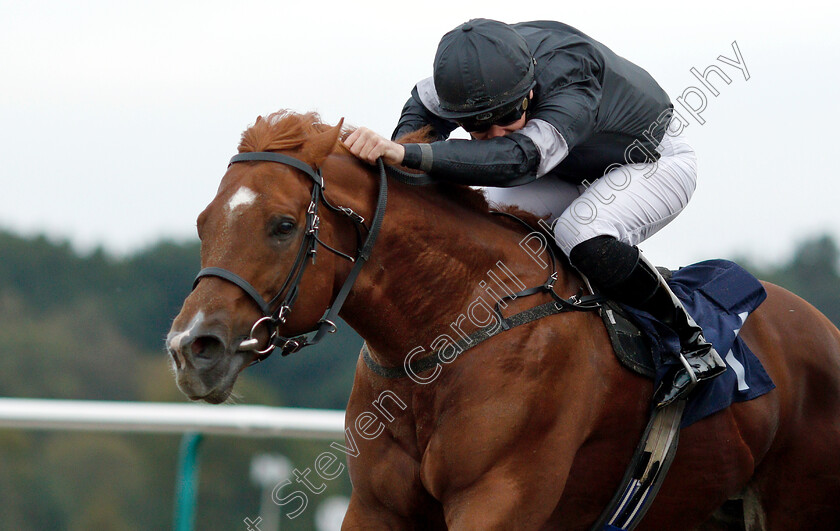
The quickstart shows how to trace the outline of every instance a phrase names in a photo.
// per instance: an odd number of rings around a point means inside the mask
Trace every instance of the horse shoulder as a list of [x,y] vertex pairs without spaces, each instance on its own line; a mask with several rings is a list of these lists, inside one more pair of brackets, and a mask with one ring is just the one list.
[[[436,402],[442,406],[436,415],[437,426],[425,451],[422,473],[424,484],[444,504],[448,520],[461,514],[480,515],[488,526],[499,513],[525,522],[537,517],[549,520],[561,499],[578,499],[596,494],[601,481],[618,482],[645,423],[644,414],[651,390],[649,382],[623,369],[613,355],[611,345],[598,315],[587,313],[560,314],[504,333],[485,347],[466,352],[448,374],[442,373],[441,393]],[[589,510],[582,512],[578,504],[571,503],[563,513],[564,522],[597,518]],[[592,468],[605,471],[593,482]],[[612,459],[626,448],[626,460]],[[607,499],[611,494],[608,489],[602,489]]]
[[410,397],[405,390],[405,383],[388,380],[383,384],[382,379],[368,371],[360,355],[345,418],[345,442],[342,450],[346,455],[353,491],[348,517],[354,524],[366,529],[413,528],[407,524],[419,521],[434,521],[441,513],[435,502],[424,489],[420,481],[420,457],[413,429],[415,420]]

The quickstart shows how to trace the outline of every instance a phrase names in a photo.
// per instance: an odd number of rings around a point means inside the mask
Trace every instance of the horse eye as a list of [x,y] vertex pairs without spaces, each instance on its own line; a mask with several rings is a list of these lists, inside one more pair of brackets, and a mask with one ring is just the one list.
[[288,218],[281,218],[273,220],[270,224],[270,235],[274,237],[283,237],[287,236],[293,232],[296,226],[294,221]]

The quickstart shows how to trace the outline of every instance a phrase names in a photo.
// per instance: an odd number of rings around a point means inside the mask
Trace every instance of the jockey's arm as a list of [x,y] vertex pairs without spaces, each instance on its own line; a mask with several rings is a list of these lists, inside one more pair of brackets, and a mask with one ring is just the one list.
[[381,156],[387,164],[404,166],[425,171],[442,180],[465,185],[507,187],[525,184],[536,179],[541,155],[533,141],[524,134],[516,133],[487,140],[463,140],[457,139],[434,142],[430,144],[399,144],[388,140],[367,128],[361,127],[350,134],[343,143],[356,156],[373,164]]
[[534,112],[522,128],[500,137],[477,141],[457,140],[437,141],[427,145],[419,144],[406,144],[402,164],[408,167],[425,171],[431,175],[455,183],[476,186],[510,187],[525,184],[551,171],[567,156],[571,148],[592,135],[600,94],[600,87],[595,79],[587,82],[571,83],[538,101]]
[[[403,165],[424,171],[440,179],[456,183],[477,186],[509,187],[525,184],[548,173],[560,164],[574,146],[584,141],[593,134],[601,93],[601,85],[595,77],[588,76],[573,81],[562,79],[561,86],[541,95],[535,102],[535,108],[522,128],[505,136],[476,141],[458,140],[437,141],[427,145],[406,143]],[[414,107],[422,108],[422,112],[444,122],[423,104],[431,98],[416,98],[418,87],[423,88],[422,82],[413,90]]]
[[425,144],[406,144],[404,157],[402,163],[406,167],[423,170],[434,176],[446,181],[465,185],[507,187],[525,184],[536,179],[540,158],[539,150],[530,137],[517,132],[500,137],[484,140],[466,140],[456,139]]
[[[566,157],[572,147],[592,134],[600,93],[600,86],[595,79],[588,79],[584,82],[570,83],[543,98],[523,128],[503,136],[484,140],[440,140],[426,144],[396,144],[364,128],[351,135],[346,142],[352,153],[372,163],[381,155],[388,164],[399,164],[424,171],[437,178],[454,183],[475,186],[511,187],[526,184],[551,171]],[[432,125],[438,137],[447,136],[458,125],[434,114],[419,98],[415,87],[394,133],[397,136],[426,125]]]
[[434,140],[445,140],[449,135],[458,125],[440,117],[431,112],[421,101],[417,91],[417,86],[412,90],[412,94],[403,107],[399,121],[390,139],[395,141],[404,135],[418,130],[429,124],[432,128],[432,133],[434,136]]

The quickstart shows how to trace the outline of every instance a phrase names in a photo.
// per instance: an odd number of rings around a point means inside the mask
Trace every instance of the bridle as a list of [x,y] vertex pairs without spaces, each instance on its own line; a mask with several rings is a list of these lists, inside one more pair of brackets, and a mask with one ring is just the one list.
[[[387,201],[387,182],[384,163],[379,159],[380,185],[376,208],[369,229],[363,217],[349,208],[331,204],[324,194],[325,182],[320,169],[313,170],[310,166],[297,158],[274,152],[250,152],[238,154],[232,157],[229,164],[259,161],[280,163],[296,169],[308,176],[313,182],[310,203],[306,212],[306,228],[294,262],[282,286],[271,300],[265,301],[258,291],[246,280],[232,271],[218,267],[207,267],[200,270],[193,283],[193,291],[202,278],[210,276],[227,280],[242,289],[256,304],[263,315],[253,323],[248,337],[238,345],[237,351],[255,351],[258,356],[251,364],[263,361],[279,346],[284,356],[321,341],[325,335],[336,331],[335,321],[361,270],[370,256],[384,217]],[[279,328],[287,319],[299,294],[299,286],[304,272],[310,261],[314,264],[319,245],[354,264],[334,300],[314,328],[297,336],[287,337],[280,335]],[[368,234],[363,243],[357,245],[356,257],[351,257],[331,247],[319,239],[320,220],[318,209],[321,204],[331,211],[346,216],[353,221],[357,234],[357,242],[361,242],[363,230]],[[262,326],[267,326],[271,332],[266,346],[261,350],[255,332]]]

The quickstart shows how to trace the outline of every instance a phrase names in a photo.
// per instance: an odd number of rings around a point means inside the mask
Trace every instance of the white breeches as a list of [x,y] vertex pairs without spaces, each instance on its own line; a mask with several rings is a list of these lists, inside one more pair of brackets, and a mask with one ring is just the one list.
[[682,135],[671,136],[666,133],[658,149],[661,155],[658,162],[617,166],[590,185],[578,186],[548,175],[522,186],[507,188],[483,187],[487,200],[498,205],[513,205],[540,216],[548,216],[558,243],[567,256],[573,247],[582,242],[597,236],[608,235],[631,245],[637,245],[661,229],[685,208],[696,187],[697,165],[695,153]]

